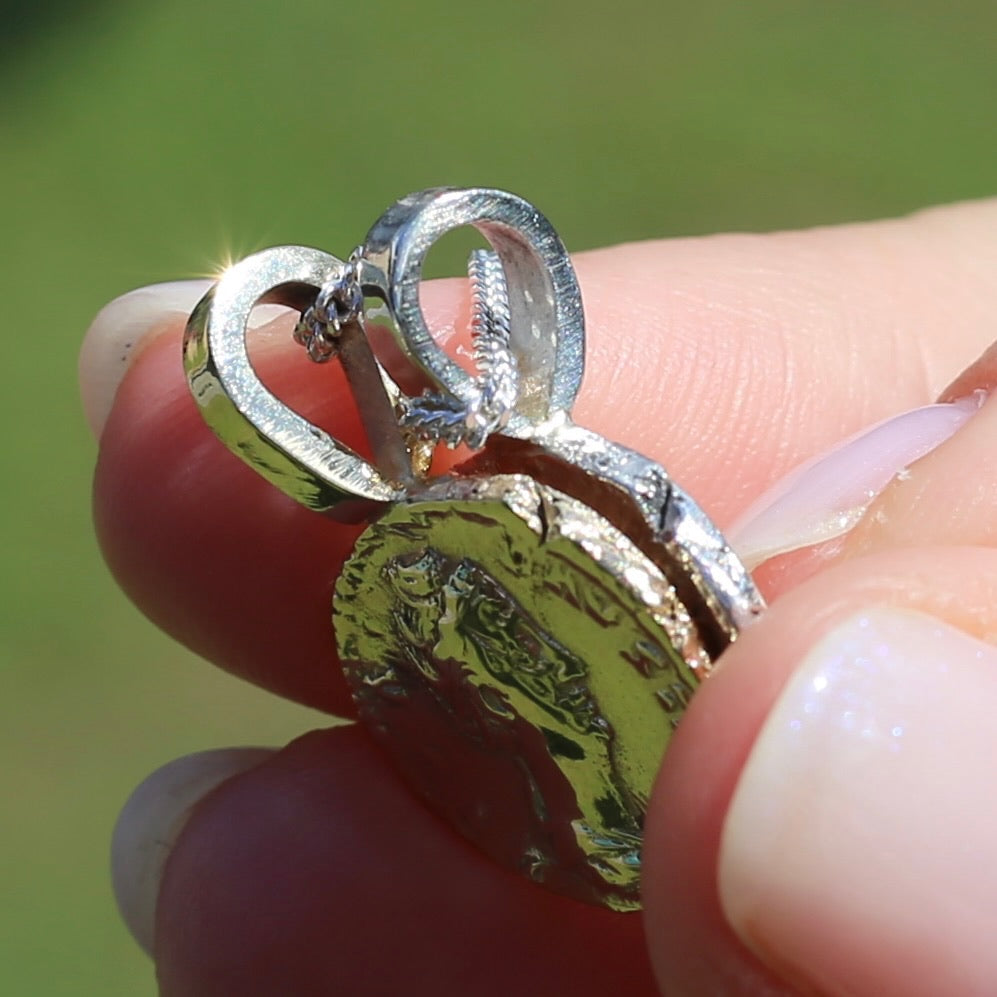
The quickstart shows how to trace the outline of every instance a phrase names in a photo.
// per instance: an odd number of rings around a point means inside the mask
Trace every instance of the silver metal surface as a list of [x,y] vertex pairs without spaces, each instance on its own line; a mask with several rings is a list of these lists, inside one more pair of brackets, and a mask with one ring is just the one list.
[[672,481],[661,465],[638,453],[613,442],[562,417],[537,427],[531,440],[545,451],[582,469],[592,477],[612,485],[631,497],[643,516],[653,538],[668,550],[674,563],[689,574],[691,580],[733,640],[738,630],[756,618],[764,607],[764,602],[748,571],[734,553],[721,532],[688,494]]
[[311,360],[320,363],[327,362],[339,353],[339,341],[346,327],[350,324],[362,320],[364,301],[358,279],[356,262],[352,259],[343,266],[342,271],[325,283],[319,291],[314,302],[302,315],[294,330],[294,339],[305,347]]
[[372,228],[364,241],[360,277],[366,293],[381,296],[392,313],[402,348],[440,390],[455,396],[466,408],[475,405],[475,380],[438,346],[424,320],[418,294],[424,262],[431,246],[446,233],[469,224],[479,230],[495,250],[503,266],[508,300],[510,347],[517,360],[520,380],[519,396],[504,431],[511,436],[529,435],[531,426],[571,407],[581,384],[584,360],[584,327],[580,290],[566,249],[549,222],[535,207],[516,195],[496,190],[439,188],[407,196],[390,208]]
[[463,401],[447,392],[427,392],[414,398],[403,400],[402,424],[422,439],[435,443],[442,442],[452,448],[463,444],[474,450],[480,449],[491,434],[504,428],[519,397],[520,381],[517,358],[510,348],[510,320],[507,289],[501,261],[495,253],[477,249],[470,256],[468,272],[472,294],[472,339],[475,365],[479,373]]
[[312,305],[321,287],[343,273],[346,263],[329,254],[305,247],[285,246],[256,253],[229,268],[199,303],[189,319],[184,344],[184,361],[191,390],[208,424],[232,451],[283,491],[311,509],[326,512],[347,500],[398,501],[407,491],[352,450],[287,407],[262,384],[250,362],[245,331],[251,311],[258,304],[277,303],[304,311]]

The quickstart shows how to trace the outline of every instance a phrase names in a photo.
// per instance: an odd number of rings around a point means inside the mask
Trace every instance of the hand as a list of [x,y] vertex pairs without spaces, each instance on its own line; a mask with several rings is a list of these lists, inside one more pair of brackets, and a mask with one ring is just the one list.
[[[835,455],[832,470],[843,491],[797,486],[760,529],[740,531],[743,545],[785,550],[811,543],[870,478],[869,446],[886,470],[877,496],[846,540],[773,561],[758,573],[775,604],[726,654],[717,673],[699,690],[663,763],[645,831],[644,918],[590,908],[553,895],[492,865],[418,804],[355,726],[310,733],[278,751],[235,749],[180,759],[150,777],[127,804],[114,840],[116,887],[126,919],[154,957],[163,994],[648,994],[988,994],[997,992],[994,756],[997,749],[997,551],[997,406],[987,403],[952,422],[929,415],[924,436],[909,418]],[[618,247],[577,257],[590,334],[587,377],[576,410],[578,421],[661,461],[723,528],[791,467],[869,424],[932,401],[997,335],[997,201],[935,210],[900,221],[766,236],[731,236]],[[135,292],[109,305],[91,328],[80,360],[85,404],[100,443],[94,516],[105,555],[125,591],[157,624],[217,665],[273,691],[340,716],[352,715],[328,624],[332,583],[358,532],[299,508],[229,454],[204,426],[185,386],[178,350],[185,318],[204,286],[172,285]],[[280,397],[348,442],[359,441],[357,421],[332,405],[334,372],[304,363],[286,314],[254,332],[258,368]],[[466,285],[448,280],[424,289],[430,325],[453,332],[467,324]],[[985,356],[958,379],[945,399],[967,398],[997,382],[997,360]]]

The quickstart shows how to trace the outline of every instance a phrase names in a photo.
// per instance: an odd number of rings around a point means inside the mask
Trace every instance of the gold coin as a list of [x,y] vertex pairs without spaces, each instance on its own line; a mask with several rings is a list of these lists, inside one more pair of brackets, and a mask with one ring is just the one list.
[[360,714],[417,792],[469,839],[500,862],[563,894],[620,910],[639,908],[640,843],[648,797],[662,754],[706,663],[689,616],[658,568],[621,533],[581,503],[518,474],[481,479],[450,480],[392,508],[362,535],[335,589],[335,624],[340,656]]

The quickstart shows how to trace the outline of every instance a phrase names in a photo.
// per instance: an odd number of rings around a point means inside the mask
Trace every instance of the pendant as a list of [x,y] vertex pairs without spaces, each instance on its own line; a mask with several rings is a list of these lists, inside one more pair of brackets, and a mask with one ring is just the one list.
[[[369,522],[336,584],[333,621],[341,665],[362,720],[418,795],[490,857],[558,893],[618,910],[639,909],[640,851],[644,816],[656,771],[685,707],[719,655],[764,605],[749,575],[716,527],[657,463],[575,424],[570,417],[584,367],[584,323],[580,292],[568,254],[546,217],[518,196],[490,189],[433,189],[404,198],[387,210],[348,261],[305,247],[280,247],[255,254],[229,268],[191,314],[183,350],[190,387],[207,423],[230,449],[291,497],[322,514]],[[288,408],[261,384],[249,361],[245,333],[251,308],[261,303],[282,303],[302,313],[294,335],[314,361],[339,360],[361,414],[374,457],[370,462]],[[468,224],[480,230],[493,249],[472,254],[474,371],[440,349],[424,321],[418,294],[426,254],[441,235]],[[385,305],[401,355],[426,386],[421,394],[405,394],[383,365],[368,334],[364,305],[373,298]],[[432,453],[438,445],[467,448],[471,458],[445,476],[429,474]]]

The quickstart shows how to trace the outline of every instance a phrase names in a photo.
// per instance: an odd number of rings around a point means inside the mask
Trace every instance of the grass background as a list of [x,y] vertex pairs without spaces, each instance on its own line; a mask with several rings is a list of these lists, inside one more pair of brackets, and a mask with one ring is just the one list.
[[930,203],[997,193],[997,6],[992,1],[620,0],[505,0],[500,4],[311,0],[152,0],[79,4],[0,1],[0,289],[6,321],[2,346],[3,487],[0,491],[0,772],[0,992],[15,994],[153,994],[152,968],[117,923],[106,872],[107,841],[118,806],[143,774],[179,753],[229,743],[280,743],[316,722],[316,717],[217,673],[159,635],[118,594],[100,560],[89,526],[88,489],[95,448],[81,420],[74,381],[77,344],[91,317],[105,300],[142,283],[210,272],[221,259],[280,242],[303,242],[347,253],[380,210],[402,193],[436,184],[489,184],[518,190],[543,207],[572,249],[647,236],[816,224],[902,212]]

